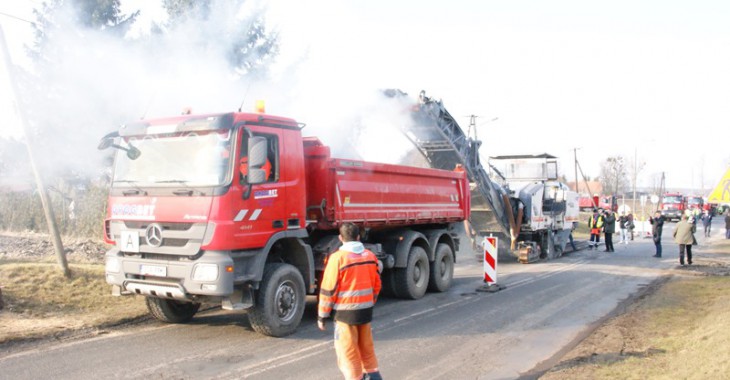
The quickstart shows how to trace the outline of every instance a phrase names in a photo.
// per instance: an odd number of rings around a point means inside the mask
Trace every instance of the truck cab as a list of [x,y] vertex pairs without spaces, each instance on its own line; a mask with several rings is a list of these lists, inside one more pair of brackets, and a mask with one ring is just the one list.
[[687,209],[693,212],[696,208],[700,213],[706,208],[704,207],[705,203],[703,197],[699,196],[688,196],[687,199]]
[[[288,333],[287,321],[298,321],[304,308],[292,300],[315,290],[314,266],[310,249],[292,243],[292,238],[305,237],[305,182],[301,128],[294,120],[258,114],[228,113],[205,115],[190,115],[129,123],[104,138],[98,148],[116,148],[105,226],[105,241],[113,246],[106,254],[106,279],[115,295],[136,294],[145,296],[151,313],[160,320],[175,322],[189,320],[202,302],[218,302],[226,309],[244,309],[253,306],[254,290],[259,289],[265,276],[263,261],[272,260],[270,252],[284,252],[288,256],[275,259],[292,266],[284,275],[296,277],[288,288],[280,289],[278,319],[272,324],[281,330],[270,335]],[[271,249],[276,244],[286,245],[288,249]]]
[[668,221],[674,220],[679,221],[681,218],[687,208],[687,198],[680,193],[665,193],[661,200],[660,207],[660,211],[662,215]]

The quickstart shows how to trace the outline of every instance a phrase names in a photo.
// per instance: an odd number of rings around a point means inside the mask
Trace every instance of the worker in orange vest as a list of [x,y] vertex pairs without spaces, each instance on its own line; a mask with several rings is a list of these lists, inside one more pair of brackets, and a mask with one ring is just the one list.
[[325,331],[325,320],[333,314],[335,322],[334,338],[338,367],[346,379],[362,379],[364,375],[373,380],[382,379],[374,349],[371,326],[374,305],[381,288],[378,260],[372,252],[366,249],[360,241],[359,227],[352,223],[346,222],[339,228],[339,239],[343,244],[340,249],[328,257],[320,289],[318,309],[318,326],[320,330]]
[[604,221],[603,215],[597,209],[593,209],[593,213],[589,219],[588,225],[591,233],[590,236],[589,249],[597,249],[600,241],[600,235],[603,227]]

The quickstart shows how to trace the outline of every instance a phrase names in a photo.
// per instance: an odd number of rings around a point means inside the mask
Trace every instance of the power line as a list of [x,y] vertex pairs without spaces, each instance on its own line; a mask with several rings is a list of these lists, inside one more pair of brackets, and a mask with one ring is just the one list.
[[33,22],[16,16],[7,13],[1,12],[0,11],[0,15],[1,15],[20,21],[25,22],[29,24],[33,24]]

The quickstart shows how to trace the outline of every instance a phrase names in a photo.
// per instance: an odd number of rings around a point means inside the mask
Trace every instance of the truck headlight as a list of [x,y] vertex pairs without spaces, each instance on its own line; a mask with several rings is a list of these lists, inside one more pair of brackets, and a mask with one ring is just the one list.
[[106,259],[105,267],[105,271],[108,273],[118,273],[120,270],[120,264],[119,260],[115,257],[110,257]]
[[218,277],[219,272],[218,265],[214,264],[196,264],[193,270],[193,281],[215,281]]

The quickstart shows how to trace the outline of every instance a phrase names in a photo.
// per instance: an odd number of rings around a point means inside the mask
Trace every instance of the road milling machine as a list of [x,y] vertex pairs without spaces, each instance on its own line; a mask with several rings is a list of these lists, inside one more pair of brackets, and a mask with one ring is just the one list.
[[[481,141],[466,134],[446,109],[441,101],[429,97],[422,91],[411,111],[412,123],[403,128],[403,132],[425,159],[430,167],[448,170],[462,168],[466,171],[470,184],[472,204],[469,222],[465,229],[471,239],[474,250],[478,257],[482,257],[481,243],[486,236],[498,236],[500,244],[499,250],[501,259],[516,257],[521,263],[527,263],[560,257],[563,253],[571,232],[578,220],[578,195],[558,180],[557,158],[547,154],[532,156],[508,156],[492,157],[487,164],[488,170],[482,165],[479,153]],[[397,90],[388,90],[385,95],[396,97],[407,95]]]

